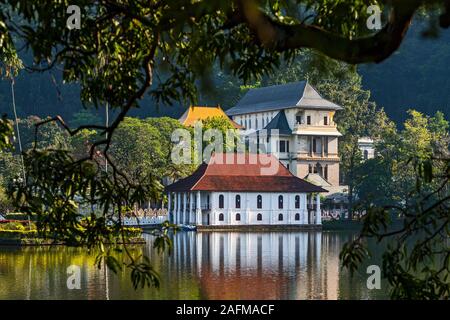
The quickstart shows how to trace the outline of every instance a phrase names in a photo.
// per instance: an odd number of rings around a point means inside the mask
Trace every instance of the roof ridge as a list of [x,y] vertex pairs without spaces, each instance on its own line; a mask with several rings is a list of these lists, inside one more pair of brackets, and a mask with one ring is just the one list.
[[226,110],[226,114],[230,116],[249,114],[263,112],[267,112],[285,109],[296,108],[327,109],[325,110],[341,110],[342,107],[331,101],[325,98],[313,87],[308,79],[304,79],[299,81],[254,88],[250,89],[234,106]]
[[305,80],[301,80],[289,82],[283,83],[274,84],[266,86],[259,87],[253,88],[252,88],[248,91],[255,90],[269,88],[273,87],[280,86],[292,85],[301,83],[305,82],[305,83],[307,82],[306,78]]
[[304,88],[304,90],[302,92],[300,99],[297,101],[296,106],[299,106],[305,95],[306,87],[308,85],[307,81]]
[[190,114],[191,114],[192,111],[193,113],[193,106],[190,106],[187,111],[188,111],[186,117],[186,119],[188,119]]
[[200,163],[199,170],[200,166],[205,165],[206,165],[206,168],[203,173],[197,181],[190,189],[191,190],[193,190],[196,186],[204,177],[208,169],[208,164],[207,164],[204,162],[203,161],[201,165]]

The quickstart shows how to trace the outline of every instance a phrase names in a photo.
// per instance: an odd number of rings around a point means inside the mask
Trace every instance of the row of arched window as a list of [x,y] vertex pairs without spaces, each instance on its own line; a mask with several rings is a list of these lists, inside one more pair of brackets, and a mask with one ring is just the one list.
[[[235,217],[236,222],[241,220],[241,216],[238,212]],[[262,214],[260,213],[258,213],[256,217],[257,217],[257,221],[262,221]],[[219,215],[219,221],[224,221],[224,215],[225,214],[221,213]],[[296,213],[294,219],[297,221],[301,220],[300,219],[300,214],[298,213]],[[283,214],[280,213],[278,216],[278,221],[283,221]]]
[[[240,207],[241,209],[241,196],[236,194],[235,199],[235,208],[239,209]],[[263,206],[262,195],[258,195],[257,198],[257,208],[261,210]],[[278,207],[279,209],[283,209],[284,203],[283,205],[284,200],[283,196],[279,194],[278,201]],[[219,208],[222,209],[224,208],[224,195],[220,194],[222,195],[219,195]],[[298,209],[300,208],[300,196],[296,194],[295,199],[295,208]]]

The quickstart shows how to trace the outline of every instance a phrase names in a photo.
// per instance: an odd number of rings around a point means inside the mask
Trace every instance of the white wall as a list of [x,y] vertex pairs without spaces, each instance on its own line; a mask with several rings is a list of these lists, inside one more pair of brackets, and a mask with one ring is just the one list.
[[[302,193],[267,193],[245,192],[240,193],[232,192],[210,192],[211,206],[209,213],[210,217],[209,225],[243,225],[248,224],[257,225],[278,224],[282,225],[289,224],[307,224],[306,194]],[[235,198],[238,193],[241,197],[241,208],[235,208]],[[224,209],[219,208],[219,196],[221,193],[224,197]],[[262,209],[257,209],[257,196],[262,195]],[[283,209],[278,209],[278,196],[283,195]],[[295,209],[295,196],[300,195],[300,209]],[[207,212],[203,216],[203,223],[206,224],[207,220]],[[278,217],[279,213],[283,214],[283,220],[279,222]],[[225,216],[223,221],[219,221],[219,216],[221,213]],[[295,213],[300,214],[300,220],[295,220]],[[257,214],[262,214],[262,221],[257,220]],[[235,219],[238,212],[240,215],[240,221]]]
[[367,159],[371,159],[375,157],[375,148],[373,146],[360,144],[359,146],[359,150],[360,149],[364,160],[364,152],[367,151]]
[[[244,133],[262,129],[281,111],[277,110],[275,111],[270,111],[254,113],[251,113],[240,115],[231,116],[231,119],[241,125],[246,127]],[[295,122],[295,114],[301,109],[297,108],[290,109],[285,109],[286,116],[289,124],[292,129]]]

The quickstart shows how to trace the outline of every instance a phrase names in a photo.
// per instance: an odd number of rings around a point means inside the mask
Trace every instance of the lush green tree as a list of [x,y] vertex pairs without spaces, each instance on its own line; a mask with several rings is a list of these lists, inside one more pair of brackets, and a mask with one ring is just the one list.
[[232,124],[227,118],[223,117],[215,116],[217,117],[210,117],[204,120],[202,120],[202,124],[203,130],[216,129],[220,131],[224,135],[229,130],[235,130],[234,126]]
[[168,181],[172,181],[186,176],[193,172],[196,167],[194,163],[190,164],[178,164],[172,161],[171,154],[176,142],[172,140],[172,134],[177,129],[186,129],[179,121],[171,118],[149,118],[143,119],[126,117],[117,130],[117,138],[113,138],[110,151],[111,160],[117,169],[126,174],[129,179],[136,183],[157,180],[158,190],[157,198],[146,199],[144,200],[158,201],[163,198],[161,186]]
[[[15,207],[11,198],[6,192],[7,187],[11,182],[23,177],[19,170],[19,160],[17,156],[14,156],[12,151],[14,147],[14,135],[13,122],[9,120],[5,113],[0,120],[0,212],[8,211]],[[14,93],[14,79],[23,65],[12,45],[13,43],[11,36],[5,33],[6,25],[0,22],[0,79],[5,80],[3,79],[9,80],[12,92]],[[3,43],[9,43],[10,46],[4,46]]]
[[402,147],[403,148],[399,150],[401,154],[408,158],[414,156],[423,159],[429,158],[432,154],[432,145],[431,147],[432,134],[428,127],[428,118],[422,114],[414,110],[409,111],[410,118],[405,121],[404,126],[404,130],[402,134],[403,142]]
[[336,113],[334,120],[337,124],[338,129],[343,135],[339,142],[340,168],[344,184],[348,185],[348,212],[349,219],[353,219],[353,205],[355,194],[355,188],[358,182],[357,168],[360,164],[363,158],[358,142],[358,139],[362,137],[369,137],[373,139],[377,139],[380,131],[386,123],[386,116],[383,110],[376,107],[375,103],[370,100],[370,92],[361,87],[361,77],[354,77],[349,81],[338,82],[328,81],[323,83],[318,86],[319,90],[327,97],[344,108]]
[[21,163],[19,155],[12,154],[14,153],[5,149],[0,152],[0,175],[5,185],[11,183],[14,179],[22,178],[22,172]]
[[14,207],[12,199],[8,196],[7,191],[8,186],[12,184],[13,182],[23,178],[22,171],[21,160],[18,155],[14,155],[12,151],[6,148],[2,150],[0,148],[0,213],[3,212],[11,211],[16,207]]
[[279,84],[293,82],[307,79],[313,86],[319,86],[324,83],[337,82],[341,85],[346,84],[357,84],[361,81],[356,69],[355,65],[350,64],[340,61],[334,60],[320,53],[310,50],[303,50],[293,59],[289,61],[285,61],[274,75],[270,77],[264,77],[261,82],[261,85]]
[[13,202],[11,198],[7,195],[6,189],[4,186],[3,180],[2,182],[0,179],[0,213],[6,213],[11,212],[14,208]]
[[13,132],[13,128],[12,123],[5,117],[7,116],[3,116],[0,120],[0,150],[9,149],[7,148],[12,148],[11,135],[12,137]]
[[[236,145],[239,135],[237,131],[234,127],[229,120],[223,117],[212,117],[205,119],[202,123],[202,129],[204,134],[211,129],[216,130],[221,136],[222,142],[222,148],[223,152],[236,152]],[[205,139],[203,142],[203,151],[208,144],[214,144],[216,137],[212,137],[209,139]],[[229,141],[227,141],[227,135],[229,135]]]
[[21,135],[22,145],[23,150],[29,150],[35,147],[43,149],[49,148],[60,149],[69,149],[69,134],[55,122],[48,122],[41,126],[37,132],[35,125],[49,119],[42,119],[36,116],[31,115],[23,119],[19,119],[19,127]]
[[395,184],[392,169],[392,163],[380,157],[366,160],[358,164],[354,170],[355,180],[354,192],[357,199],[355,201],[355,211],[360,211],[364,212],[368,207],[375,206],[381,206],[396,203],[401,198]]
[[96,114],[91,111],[86,109],[79,110],[81,111],[75,113],[70,121],[70,126],[73,128],[78,128],[79,126],[92,124],[101,125],[102,123],[102,119]]
[[[359,261],[370,254],[367,250],[364,239],[372,237],[380,241],[389,238],[389,244],[383,256],[383,272],[392,287],[392,297],[397,298],[424,299],[449,298],[450,288],[448,279],[449,271],[450,251],[446,243],[450,234],[449,224],[450,196],[450,152],[449,125],[440,112],[433,117],[428,117],[412,109],[401,133],[391,129],[385,131],[377,145],[378,156],[366,162],[359,168],[362,177],[357,189],[362,207],[366,210],[362,233],[357,239],[346,245],[341,255],[346,266],[353,270]],[[393,223],[400,218],[401,223]]]
[[98,139],[98,132],[95,130],[84,129],[80,131],[75,135],[70,137],[69,144],[70,142],[70,150],[75,159],[79,160],[84,158],[89,157],[89,153],[91,145]]
[[117,134],[113,139],[111,146],[110,152],[112,160],[119,170],[125,173],[132,181],[139,182],[142,180],[151,180],[153,176],[161,179],[163,175],[162,168],[164,159],[160,132],[149,123],[136,118],[126,117],[117,130]]
[[158,131],[160,136],[159,142],[161,146],[162,157],[161,158],[160,176],[168,178],[173,181],[187,176],[195,170],[195,165],[183,164],[177,164],[172,161],[171,154],[176,142],[172,138],[173,132],[178,129],[186,129],[178,120],[167,117],[161,117],[157,118],[147,118],[143,120],[146,124],[147,123]]
[[358,197],[356,207],[363,211],[372,206],[381,206],[399,202],[404,198],[403,194],[403,190],[399,180],[394,177],[399,168],[400,155],[398,151],[401,141],[401,137],[395,125],[386,118],[379,126],[380,129],[375,141],[375,145],[376,155],[374,159],[369,159],[363,162],[358,163],[354,169],[354,177],[355,193]]
[[[379,206],[397,204],[406,202],[416,187],[416,168],[412,159],[419,161],[426,161],[436,157],[446,157],[448,153],[449,139],[448,122],[443,118],[443,114],[439,112],[432,118],[414,110],[408,112],[410,117],[405,121],[403,130],[399,131],[392,124],[385,126],[378,138],[376,143],[377,157],[361,163],[356,167],[356,192],[358,196],[358,206],[366,207],[372,205]],[[445,167],[439,166],[434,171],[444,173]]]

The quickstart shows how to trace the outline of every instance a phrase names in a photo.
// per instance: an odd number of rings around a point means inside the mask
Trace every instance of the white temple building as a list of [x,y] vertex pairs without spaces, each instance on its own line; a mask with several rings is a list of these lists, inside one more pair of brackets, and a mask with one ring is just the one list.
[[267,154],[227,154],[221,153],[212,155],[208,163],[203,163],[193,174],[166,187],[168,195],[168,210],[171,223],[179,224],[194,224],[198,226],[222,227],[227,226],[268,226],[275,225],[279,226],[294,225],[321,225],[320,202],[320,193],[328,191],[293,175],[275,156]]
[[[250,137],[266,130],[269,134],[277,129],[278,135],[274,150],[270,150],[294,175],[310,180],[311,176],[320,176],[320,186],[329,191],[333,192],[340,187],[339,170],[338,139],[343,135],[338,131],[334,118],[336,113],[344,108],[324,98],[306,81],[300,81],[291,83],[251,89],[240,99],[236,105],[225,112],[234,121],[244,127],[242,134]],[[268,136],[268,140],[274,138]]]
[[369,159],[373,159],[375,156],[376,151],[375,150],[375,142],[372,138],[368,137],[362,137],[358,139],[358,146],[361,151],[362,155],[364,161]]

